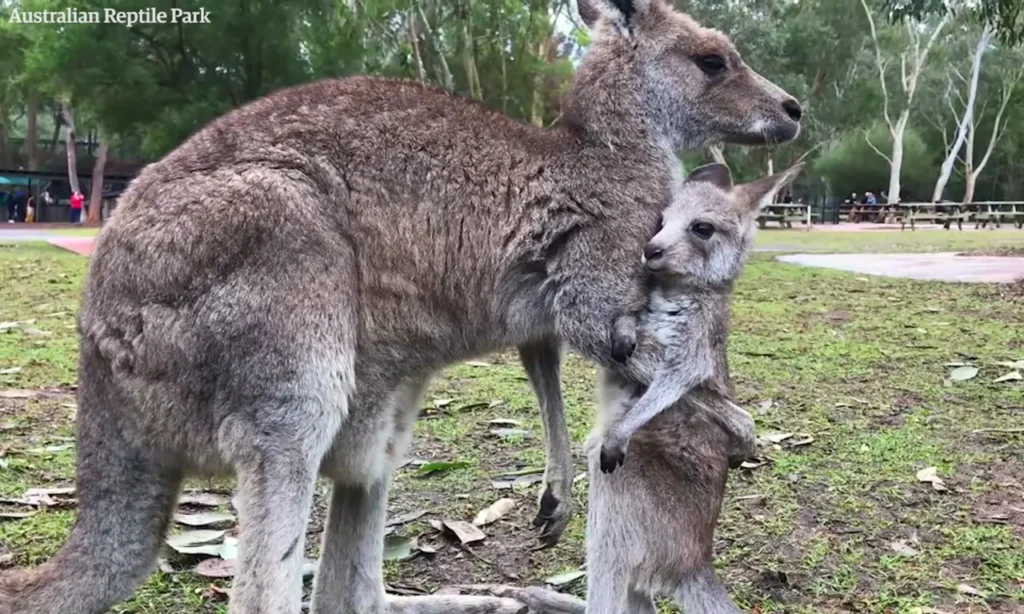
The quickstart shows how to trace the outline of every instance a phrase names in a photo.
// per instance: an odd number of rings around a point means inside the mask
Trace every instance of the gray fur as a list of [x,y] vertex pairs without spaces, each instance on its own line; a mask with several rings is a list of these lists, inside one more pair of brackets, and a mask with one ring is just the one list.
[[[799,164],[782,173],[734,189],[727,169],[722,165],[715,164],[695,169],[663,215],[663,226],[646,247],[644,261],[651,274],[650,293],[646,310],[640,317],[639,327],[647,331],[661,349],[657,359],[661,361],[649,386],[635,402],[612,404],[618,412],[601,411],[603,442],[601,452],[603,470],[611,472],[622,460],[631,435],[659,414],[675,404],[692,389],[703,386],[724,397],[728,396],[728,374],[725,358],[728,308],[732,285],[739,273],[753,240],[760,202],[769,199],[797,175],[802,168]],[[617,386],[625,389],[631,384],[623,379]],[[621,335],[621,322],[614,332]],[[620,376],[609,372],[608,378]]]
[[[759,204],[795,177],[800,165],[777,175],[733,188],[720,169],[695,169],[664,214],[664,226],[650,242],[659,247],[657,259],[646,261],[652,274],[650,302],[639,323],[662,347],[657,356],[634,355],[633,359],[660,363],[654,380],[646,391],[609,369],[602,370],[598,422],[588,442],[590,479],[587,537],[588,587],[586,602],[538,588],[506,591],[541,614],[651,614],[654,596],[672,596],[687,614],[740,614],[711,567],[713,533],[721,507],[727,471],[749,455],[754,446],[754,424],[750,415],[732,402],[725,350],[730,289],[752,241]],[[633,439],[624,464],[613,472],[606,471],[611,435],[619,429]],[[666,406],[634,422],[631,414],[653,397]],[[712,224],[717,230],[708,240],[695,235],[692,229],[697,222]],[[691,385],[684,391],[671,380],[682,379]]]
[[[475,103],[418,83],[361,77],[329,80],[279,91],[216,119],[133,181],[99,237],[89,265],[78,323],[81,347],[77,453],[81,511],[66,544],[48,564],[0,575],[0,614],[98,614],[129,595],[152,567],[183,475],[238,474],[241,507],[239,569],[230,614],[297,614],[299,567],[314,476],[319,471],[335,483],[313,608],[314,614],[383,614],[388,611],[382,579],[382,529],[389,474],[408,446],[420,391],[443,366],[495,350],[557,338],[604,366],[612,367],[612,328],[618,314],[634,310],[646,299],[638,256],[678,182],[675,149],[714,140],[788,140],[799,128],[781,106],[790,97],[742,65],[725,36],[700,27],[659,0],[647,0],[633,12],[626,34],[602,20],[567,98],[563,124],[546,132],[522,125]],[[725,79],[703,79],[688,53],[697,44],[718,49],[733,60],[734,69]]]

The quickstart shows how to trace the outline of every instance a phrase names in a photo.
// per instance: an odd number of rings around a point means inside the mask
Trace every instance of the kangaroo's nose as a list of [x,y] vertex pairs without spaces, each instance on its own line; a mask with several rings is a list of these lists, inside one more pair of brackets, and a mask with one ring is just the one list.
[[663,255],[664,249],[661,247],[651,243],[650,243],[645,246],[644,252],[644,256],[645,260],[649,262],[657,259]]
[[802,110],[800,104],[794,99],[787,99],[782,105],[788,116],[795,121],[799,122],[802,116]]

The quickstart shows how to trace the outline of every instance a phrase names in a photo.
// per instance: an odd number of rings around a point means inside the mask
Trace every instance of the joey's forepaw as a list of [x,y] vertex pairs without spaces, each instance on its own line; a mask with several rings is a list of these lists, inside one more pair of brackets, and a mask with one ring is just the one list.
[[606,445],[601,446],[600,455],[600,464],[602,472],[606,474],[611,474],[624,463],[625,452],[621,447]]
[[615,335],[612,340],[612,359],[621,364],[625,364],[635,351],[637,343],[635,337]]

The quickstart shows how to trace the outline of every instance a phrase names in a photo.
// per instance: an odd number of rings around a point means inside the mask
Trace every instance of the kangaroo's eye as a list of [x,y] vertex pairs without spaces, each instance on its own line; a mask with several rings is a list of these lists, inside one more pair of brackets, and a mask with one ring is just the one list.
[[719,55],[712,54],[698,57],[696,61],[703,72],[711,76],[717,75],[725,71],[727,67],[727,64],[724,58]]
[[711,238],[715,232],[715,228],[712,224],[705,222],[697,222],[690,226],[690,231],[702,240],[707,240]]

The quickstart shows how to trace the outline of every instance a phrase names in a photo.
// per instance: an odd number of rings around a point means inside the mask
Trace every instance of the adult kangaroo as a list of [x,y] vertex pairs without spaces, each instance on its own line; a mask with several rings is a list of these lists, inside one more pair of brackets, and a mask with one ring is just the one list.
[[798,133],[799,106],[788,95],[747,68],[724,35],[701,27],[660,0],[590,0],[583,12],[602,11],[591,48],[577,71],[561,125],[547,132],[519,123],[475,103],[414,82],[355,77],[285,89],[236,110],[211,123],[133,181],[99,237],[90,263],[78,322],[81,345],[77,433],[79,513],[68,540],[52,561],[0,577],[0,614],[96,614],[129,595],[152,569],[184,475],[237,474],[241,534],[238,567],[229,611],[233,614],[298,614],[303,539],[318,470],[334,482],[312,607],[314,614],[360,614],[453,612],[435,599],[387,601],[382,582],[382,537],[390,472],[409,444],[419,396],[431,375],[454,361],[554,337],[604,366],[612,366],[612,322],[646,297],[639,255],[681,178],[675,150],[720,138],[753,143],[790,140]]

